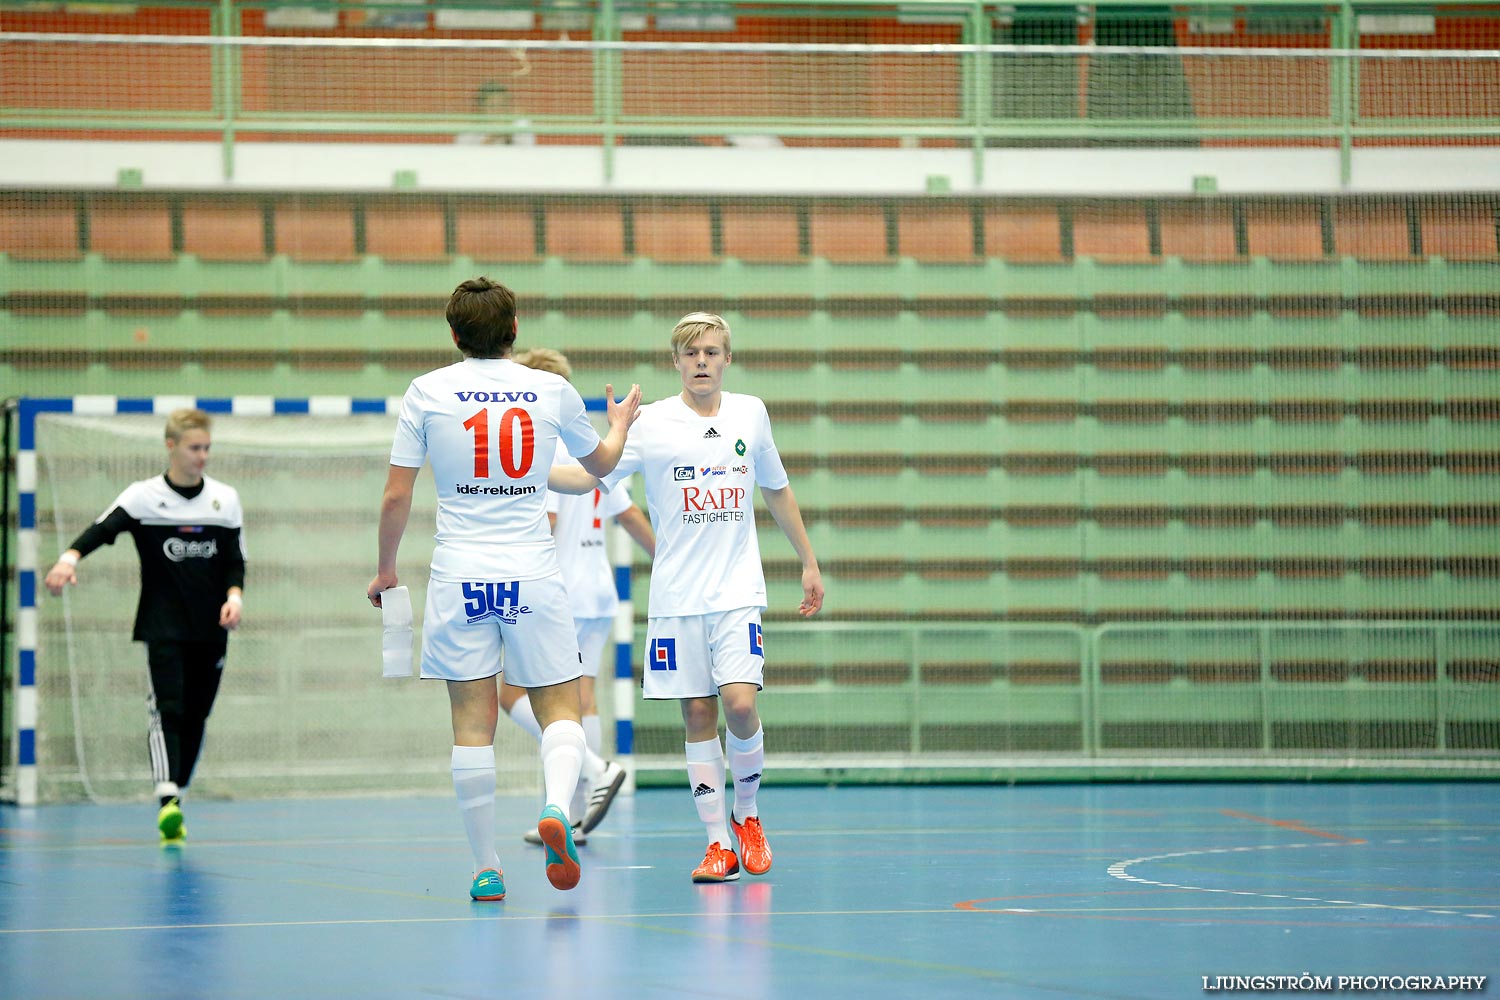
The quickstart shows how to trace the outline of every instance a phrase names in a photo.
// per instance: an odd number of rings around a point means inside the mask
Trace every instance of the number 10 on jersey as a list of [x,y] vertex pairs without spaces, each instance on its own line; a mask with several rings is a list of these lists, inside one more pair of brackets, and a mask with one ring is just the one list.
[[[498,454],[502,470],[509,479],[523,478],[531,469],[534,457],[534,427],[528,410],[516,407],[505,411],[498,420]],[[487,408],[474,413],[462,426],[472,432],[474,440],[474,479],[490,478],[490,414]]]

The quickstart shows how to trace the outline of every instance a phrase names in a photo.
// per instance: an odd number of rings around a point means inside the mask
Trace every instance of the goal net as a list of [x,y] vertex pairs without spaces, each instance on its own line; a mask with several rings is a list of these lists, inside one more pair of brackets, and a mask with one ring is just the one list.
[[[230,640],[225,672],[192,788],[200,794],[221,797],[324,793],[403,794],[444,791],[448,786],[449,718],[443,684],[381,679],[381,619],[364,598],[375,555],[375,521],[388,463],[395,406],[390,414],[215,416],[209,474],[236,487],[244,505],[248,557],[245,622]],[[140,580],[137,556],[127,535],[81,562],[78,586],[58,599],[38,594],[36,638],[36,758],[40,800],[141,798],[151,790],[145,733],[147,672],[143,645],[129,641]],[[52,414],[39,415],[35,427],[38,582],[53,558],[131,482],[162,473],[162,413]],[[423,607],[435,510],[432,490],[419,487],[398,563],[416,609]],[[538,773],[536,741],[503,720],[496,737],[498,785],[503,792],[534,789]]]

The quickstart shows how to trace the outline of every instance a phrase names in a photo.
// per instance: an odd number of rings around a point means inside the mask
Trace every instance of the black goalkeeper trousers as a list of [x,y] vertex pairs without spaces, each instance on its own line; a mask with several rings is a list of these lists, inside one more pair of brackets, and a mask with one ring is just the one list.
[[224,640],[210,642],[147,642],[151,688],[147,700],[149,719],[148,741],[154,781],[159,782],[172,781],[182,790],[188,786],[202,746],[206,724],[219,688],[227,645],[227,634]]

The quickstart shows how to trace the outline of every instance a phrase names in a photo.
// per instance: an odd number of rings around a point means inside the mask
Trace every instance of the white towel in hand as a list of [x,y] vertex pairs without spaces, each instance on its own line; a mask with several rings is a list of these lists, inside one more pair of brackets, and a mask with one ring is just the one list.
[[383,654],[383,676],[387,678],[411,677],[413,638],[413,616],[408,588],[403,585],[382,592]]

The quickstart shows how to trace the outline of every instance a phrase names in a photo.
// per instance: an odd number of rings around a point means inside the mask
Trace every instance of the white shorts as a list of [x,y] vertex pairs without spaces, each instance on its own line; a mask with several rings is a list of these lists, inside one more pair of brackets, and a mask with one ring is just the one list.
[[653,700],[694,698],[717,696],[721,686],[732,683],[752,683],[759,689],[763,687],[763,645],[759,606],[695,616],[653,618],[649,620],[642,697]]
[[575,618],[573,622],[582,659],[583,676],[594,678],[598,676],[606,644],[612,632],[613,618]]
[[506,681],[521,688],[545,687],[578,678],[583,670],[567,594],[560,573],[543,579],[506,582],[461,582],[429,581],[423,625],[421,678],[463,681],[483,679],[504,671]]

